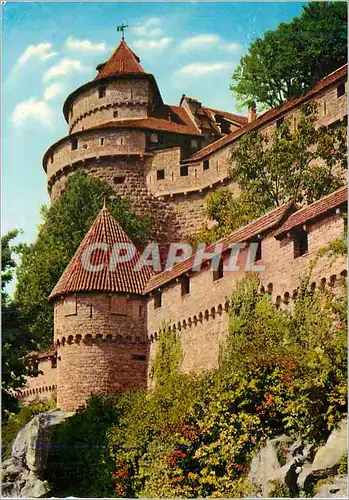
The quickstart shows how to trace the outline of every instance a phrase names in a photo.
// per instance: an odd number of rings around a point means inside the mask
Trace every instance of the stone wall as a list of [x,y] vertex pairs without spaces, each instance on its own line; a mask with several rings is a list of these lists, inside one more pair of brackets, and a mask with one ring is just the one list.
[[77,170],[83,171],[93,177],[98,178],[110,185],[117,194],[128,199],[133,209],[138,215],[143,216],[151,217],[153,222],[152,239],[160,243],[179,240],[181,236],[180,226],[172,207],[167,204],[167,202],[153,196],[149,190],[142,172],[143,170],[144,161],[138,157],[112,157],[93,159],[77,164],[65,169],[55,176],[55,180],[52,186],[51,197],[52,202],[58,199],[61,194],[64,190],[68,177]]
[[[181,279],[162,287],[162,306],[155,308],[154,297],[149,298],[148,307],[148,334],[151,342],[150,353],[150,369],[156,353],[156,339],[164,324],[168,324],[172,330],[180,331],[184,358],[182,368],[184,372],[212,369],[218,362],[219,344],[228,332],[228,318],[226,312],[229,306],[230,297],[237,281],[245,275],[244,266],[246,251],[245,249],[238,264],[242,266],[239,272],[225,272],[222,278],[214,281],[212,272],[207,268],[190,276],[190,293],[182,295]],[[265,265],[265,270],[259,272],[262,288],[271,295],[273,303],[278,307],[287,309],[292,307],[292,301],[301,277],[307,272],[311,261],[315,259],[319,250],[342,235],[344,227],[343,217],[339,214],[333,214],[323,219],[308,225],[308,253],[298,258],[294,258],[293,240],[285,237],[280,240],[275,239],[272,235],[262,240],[262,259],[256,265]],[[318,258],[311,277],[312,286],[323,287],[326,283],[335,289],[342,278],[347,276],[347,265],[345,257],[332,258],[326,255]]]
[[52,356],[39,357],[37,360],[38,371],[41,373],[36,377],[27,378],[27,385],[16,394],[20,401],[27,403],[38,400],[41,401],[51,399],[57,388],[57,360],[55,352]]
[[57,368],[57,406],[61,409],[72,411],[84,404],[91,394],[102,392],[114,393],[146,387],[146,380],[148,349],[148,342],[146,336],[146,310],[144,298],[117,294],[89,293],[69,296],[55,302],[54,313],[54,338],[58,349]]

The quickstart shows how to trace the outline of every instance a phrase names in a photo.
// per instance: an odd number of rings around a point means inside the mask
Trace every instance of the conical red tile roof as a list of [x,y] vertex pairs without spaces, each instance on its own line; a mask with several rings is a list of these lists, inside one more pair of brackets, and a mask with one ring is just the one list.
[[110,58],[107,62],[98,66],[99,72],[95,79],[99,79],[107,77],[112,75],[133,74],[146,74],[146,73],[140,64],[140,60],[136,54],[131,50],[124,40],[122,40]]
[[[135,294],[141,294],[149,278],[154,274],[151,268],[143,266],[138,272],[133,268],[139,259],[140,253],[136,250],[135,254],[131,261],[116,264],[114,269],[109,270],[110,257],[115,243],[126,243],[133,245],[132,241],[126,234],[119,223],[112,216],[108,208],[104,207],[97,217],[50,295],[49,300],[55,297],[77,292],[101,291],[108,292],[119,292]],[[102,270],[88,270],[86,264],[86,251],[92,247],[89,246],[97,243],[107,244],[106,249],[97,248],[90,254],[89,261],[93,266],[101,265]]]

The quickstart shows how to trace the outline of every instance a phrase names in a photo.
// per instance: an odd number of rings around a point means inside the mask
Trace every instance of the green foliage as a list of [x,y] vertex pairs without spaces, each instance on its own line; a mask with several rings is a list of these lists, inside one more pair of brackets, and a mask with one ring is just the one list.
[[289,498],[290,495],[289,490],[286,485],[285,485],[279,480],[276,480],[272,481],[274,489],[270,492],[270,498]]
[[85,497],[109,497],[113,496],[112,477],[113,465],[107,451],[106,430],[118,419],[118,413],[114,405],[113,397],[100,397],[92,396],[85,411],[77,413],[65,421],[54,430],[51,441],[52,445],[49,453],[48,462],[49,466],[43,475],[53,487],[53,496],[64,497],[68,496]]
[[52,401],[34,402],[21,406],[17,414],[11,413],[6,420],[2,422],[2,459],[5,460],[11,456],[12,445],[19,431],[37,414],[51,410],[55,407],[55,401],[51,400]]
[[338,474],[348,474],[348,457],[347,455],[343,455],[341,458],[340,463],[338,470]]
[[331,129],[323,126],[316,127],[317,110],[314,103],[302,107],[299,121],[295,130],[287,118],[276,130],[274,134],[268,135],[255,131],[244,135],[231,151],[231,161],[230,176],[239,185],[240,193],[239,197],[226,188],[220,189],[208,196],[206,210],[209,219],[216,221],[217,225],[210,229],[205,227],[191,239],[192,244],[199,241],[211,243],[269,211],[293,199],[298,203],[311,203],[340,187],[343,183],[343,175],[347,168],[346,147],[346,129],[343,125]]
[[9,232],[2,237],[2,270],[1,274],[2,278],[2,375],[1,384],[2,406],[2,417],[7,420],[9,413],[19,410],[18,402],[14,395],[14,391],[24,386],[26,382],[26,376],[34,376],[38,373],[31,365],[29,360],[26,356],[27,351],[34,348],[35,344],[31,337],[24,321],[23,315],[17,304],[11,301],[5,291],[5,287],[12,279],[16,266],[13,256],[13,247],[10,242],[18,235],[19,230],[14,230]]
[[108,206],[112,214],[120,223],[130,237],[137,243],[146,241],[150,234],[150,221],[136,217],[130,208],[128,202],[114,195],[112,188],[98,179],[89,177],[84,172],[78,172],[69,177],[65,191],[60,198],[50,208],[42,207],[43,222],[40,227],[38,236],[35,243],[19,245],[18,250],[21,255],[21,263],[17,271],[17,286],[15,294],[15,298],[25,316],[26,323],[29,327],[32,336],[36,341],[39,348],[45,348],[51,344],[53,336],[53,313],[52,306],[47,299],[60,277],[103,205],[104,198],[108,199]]
[[322,78],[347,62],[347,6],[345,2],[313,2],[308,5],[304,6],[302,14],[288,23],[282,23],[273,31],[266,31],[262,39],[258,37],[249,47],[248,54],[242,57],[238,66],[233,74],[233,83],[230,87],[238,101],[244,105],[256,101],[263,106],[274,107],[279,105],[285,100],[295,98],[307,90]]

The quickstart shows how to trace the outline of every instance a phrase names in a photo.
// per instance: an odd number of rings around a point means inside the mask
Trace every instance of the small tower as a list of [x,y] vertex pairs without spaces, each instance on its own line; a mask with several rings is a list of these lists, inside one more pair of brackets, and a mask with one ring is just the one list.
[[112,254],[115,244],[127,244],[136,249],[120,225],[112,216],[108,208],[103,207],[48,299],[54,301],[54,341],[57,348],[57,406],[64,410],[72,411],[85,404],[91,393],[116,393],[146,387],[148,356],[148,343],[146,333],[146,315],[145,298],[141,295],[145,285],[153,273],[149,268],[145,267],[138,271],[133,270],[140,254],[136,250],[132,260],[114,265]]

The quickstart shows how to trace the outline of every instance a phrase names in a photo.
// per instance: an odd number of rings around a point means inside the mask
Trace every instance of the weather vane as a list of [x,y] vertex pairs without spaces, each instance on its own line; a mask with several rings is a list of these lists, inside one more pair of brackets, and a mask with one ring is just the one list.
[[120,32],[121,30],[122,34],[122,40],[124,40],[124,32],[125,28],[128,28],[129,26],[130,25],[126,25],[122,23],[121,25],[117,26],[117,31]]

